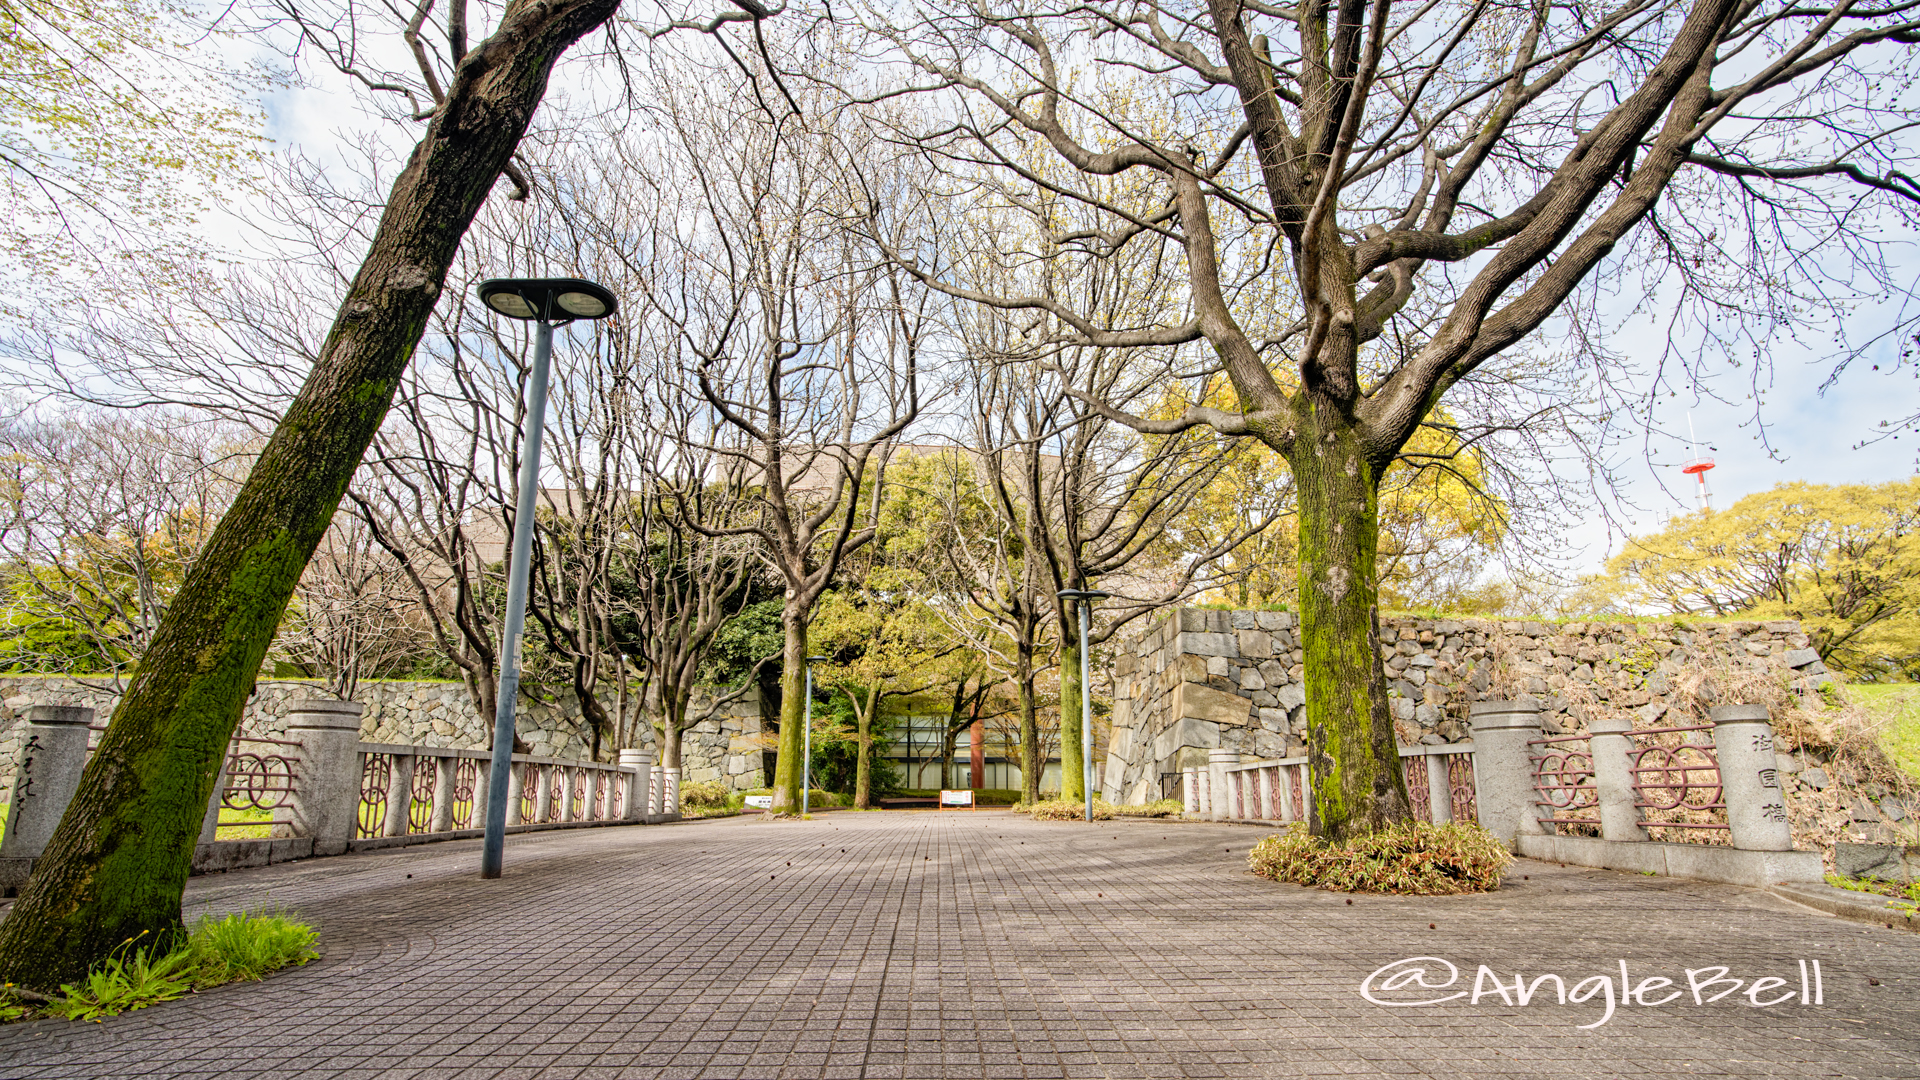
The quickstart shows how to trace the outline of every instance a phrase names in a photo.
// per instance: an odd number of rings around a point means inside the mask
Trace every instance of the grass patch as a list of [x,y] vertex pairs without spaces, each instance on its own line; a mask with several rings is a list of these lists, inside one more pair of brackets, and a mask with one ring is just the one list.
[[97,1022],[115,1015],[180,997],[190,992],[238,981],[255,981],[280,968],[302,965],[317,957],[317,931],[278,912],[235,913],[219,919],[204,915],[189,928],[185,941],[169,948],[132,939],[77,983],[62,984],[58,996],[43,998],[9,985],[0,989],[0,1022],[28,1019],[42,1015]]
[[1853,703],[1865,710],[1874,724],[1877,741],[1890,760],[1911,777],[1920,780],[1920,683],[1847,684],[1843,693]]
[[1334,845],[1310,834],[1302,823],[1261,841],[1248,855],[1249,868],[1259,876],[1338,891],[1408,895],[1445,895],[1496,890],[1512,857],[1503,844],[1487,830],[1468,824],[1436,825],[1415,821]]
[[1185,810],[1182,801],[1178,799],[1164,799],[1141,805],[1115,806],[1112,814],[1117,817],[1130,817],[1157,818],[1178,816]]
[[[1055,798],[1030,804],[1018,804],[1013,807],[1014,811],[1029,814],[1035,821],[1080,821],[1086,818],[1086,804],[1082,801]],[[1097,798],[1093,800],[1092,812],[1093,820],[1109,820],[1115,816],[1116,808],[1104,800]]]

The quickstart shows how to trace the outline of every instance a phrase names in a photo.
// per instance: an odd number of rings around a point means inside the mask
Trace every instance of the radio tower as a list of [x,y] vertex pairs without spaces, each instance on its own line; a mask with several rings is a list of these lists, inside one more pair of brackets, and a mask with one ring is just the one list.
[[1690,410],[1688,416],[1690,449],[1691,455],[1682,468],[1683,473],[1695,476],[1697,483],[1696,496],[1698,507],[1702,512],[1711,512],[1711,493],[1708,486],[1706,473],[1715,467],[1715,462],[1712,456],[1704,456],[1699,453]]

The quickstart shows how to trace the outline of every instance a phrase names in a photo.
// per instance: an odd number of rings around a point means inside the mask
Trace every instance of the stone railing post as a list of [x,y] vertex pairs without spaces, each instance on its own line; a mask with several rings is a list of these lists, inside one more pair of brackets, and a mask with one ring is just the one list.
[[511,762],[509,769],[509,786],[506,811],[506,825],[515,826],[527,823],[523,812],[525,779],[529,771],[535,768],[531,763]]
[[569,766],[560,766],[560,808],[557,820],[561,822],[569,822],[575,820],[573,806],[574,799],[578,792],[580,770]]
[[535,789],[536,793],[533,818],[534,823],[546,823],[552,820],[552,802],[554,775],[553,767],[544,763],[537,765],[530,763],[529,768],[538,769],[538,775]]
[[37,858],[43,853],[76,790],[88,756],[89,725],[96,715],[92,708],[42,705],[30,708],[22,733],[22,746],[16,767],[3,838],[0,842],[0,858]]
[[1278,771],[1278,767],[1264,767],[1258,770],[1258,798],[1259,812],[1253,816],[1266,820],[1273,820],[1277,818],[1277,811],[1274,804],[1275,778]]
[[1196,768],[1189,767],[1181,770],[1181,796],[1184,814],[1199,814],[1199,783]]
[[1471,705],[1475,751],[1476,799],[1481,825],[1511,846],[1519,834],[1544,834],[1535,785],[1529,743],[1542,734],[1538,708],[1529,702],[1485,701]]
[[287,717],[287,739],[301,743],[296,753],[296,774],[290,799],[291,835],[312,838],[315,855],[343,854],[354,835],[361,794],[362,771],[358,745],[363,707],[355,702],[311,699],[289,702]]
[[1631,720],[1625,717],[1609,716],[1589,719],[1590,753],[1594,776],[1602,839],[1618,842],[1646,842],[1650,838],[1642,825],[1642,815],[1639,809],[1632,754]]
[[474,787],[471,796],[471,809],[468,828],[482,828],[487,819],[487,807],[491,762],[489,757],[473,758],[477,767],[475,771]]
[[1710,710],[1719,775],[1734,848],[1745,850],[1766,851],[1792,851],[1791,827],[1778,775],[1773,737],[1767,707],[1757,704],[1734,704]]
[[217,838],[218,818],[223,807],[224,793],[229,777],[228,768],[237,750],[237,742],[230,742],[223,753],[213,788],[203,815],[203,820],[197,843],[202,845],[214,842]]
[[664,777],[664,767],[656,762],[650,766],[648,774],[648,787],[647,810],[648,816],[658,816],[663,813]]
[[1423,755],[1427,778],[1430,819],[1433,824],[1445,824],[1452,822],[1452,804],[1451,781],[1444,757],[1438,754],[1427,753]]
[[642,820],[648,812],[646,801],[646,789],[652,766],[652,754],[644,749],[624,749],[619,752],[619,763],[624,773],[622,782],[626,785],[623,798],[624,817],[628,820]]
[[435,778],[432,793],[432,805],[428,831],[434,833],[444,832],[452,830],[455,777],[455,768],[459,759],[451,756],[429,758],[435,769]]
[[406,836],[410,830],[410,818],[412,795],[412,782],[417,760],[415,754],[390,754],[392,764],[384,816],[380,836]]
[[680,813],[679,793],[682,769],[678,767],[663,768],[662,805],[664,814],[671,815]]
[[1209,788],[1212,797],[1210,811],[1212,819],[1218,821],[1229,819],[1233,808],[1231,803],[1227,767],[1240,763],[1240,752],[1213,748],[1209,753]]

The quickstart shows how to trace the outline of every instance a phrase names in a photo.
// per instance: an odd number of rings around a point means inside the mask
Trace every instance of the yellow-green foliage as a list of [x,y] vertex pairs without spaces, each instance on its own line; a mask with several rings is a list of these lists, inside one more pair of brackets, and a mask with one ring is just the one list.
[[1828,665],[1866,678],[1920,677],[1920,476],[1876,485],[1785,484],[1743,498],[1724,510],[1680,516],[1659,534],[1633,538],[1608,567],[1614,587],[1631,607],[1656,605],[1670,611],[1757,620],[1798,618]]
[[1445,895],[1496,890],[1512,857],[1495,836],[1476,825],[1457,824],[1436,825],[1414,822],[1333,844],[1310,834],[1302,824],[1257,843],[1248,856],[1249,867],[1261,877],[1340,891],[1413,895]]

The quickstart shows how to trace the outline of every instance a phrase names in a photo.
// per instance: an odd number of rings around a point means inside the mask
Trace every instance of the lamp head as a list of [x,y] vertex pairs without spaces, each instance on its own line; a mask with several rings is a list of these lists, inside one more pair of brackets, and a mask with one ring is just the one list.
[[806,659],[808,663],[825,662],[831,662],[831,656],[816,655],[814,656],[808,656]]
[[617,309],[617,301],[610,290],[594,282],[576,278],[531,278],[527,279],[489,279],[478,286],[477,293],[482,303],[493,312],[514,319],[532,321],[598,320],[613,315]]

